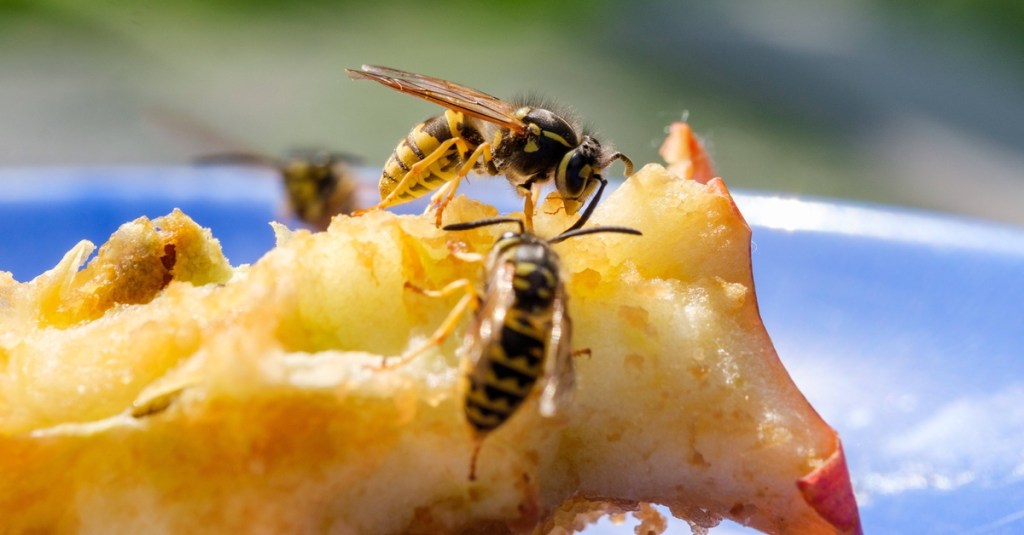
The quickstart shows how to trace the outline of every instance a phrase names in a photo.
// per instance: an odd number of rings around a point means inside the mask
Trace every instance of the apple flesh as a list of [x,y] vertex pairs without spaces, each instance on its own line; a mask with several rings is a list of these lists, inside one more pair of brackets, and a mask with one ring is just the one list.
[[[590,224],[634,226],[643,237],[598,233],[557,244],[574,328],[573,348],[590,350],[575,359],[577,392],[554,418],[541,417],[533,397],[482,443],[475,482],[467,477],[475,439],[463,418],[460,340],[469,321],[461,321],[448,341],[402,366],[380,371],[381,360],[418,348],[447,315],[457,299],[432,298],[406,289],[405,282],[433,290],[463,278],[482,282],[481,266],[451,251],[487,252],[504,228],[492,227],[457,233],[435,229],[433,216],[398,216],[385,212],[336,217],[325,233],[277,229],[279,245],[253,265],[226,271],[215,240],[180,213],[164,221],[157,236],[138,225],[111,237],[140,267],[101,256],[78,272],[87,252],[77,249],[56,269],[24,284],[0,276],[0,410],[0,517],[13,532],[223,532],[244,531],[362,533],[528,532],[577,526],[599,514],[648,509],[645,503],[663,504],[696,526],[710,527],[724,517],[769,533],[859,533],[857,511],[838,437],[801,395],[780,362],[758,313],[750,263],[750,232],[721,179],[679,175],[651,163],[605,199]],[[446,223],[497,215],[492,207],[459,197],[445,211]],[[98,304],[86,289],[97,281],[143,287],[130,302],[111,297]],[[545,205],[535,218],[539,235],[554,236],[572,222],[553,205]],[[175,263],[158,263],[169,241],[175,242]]]

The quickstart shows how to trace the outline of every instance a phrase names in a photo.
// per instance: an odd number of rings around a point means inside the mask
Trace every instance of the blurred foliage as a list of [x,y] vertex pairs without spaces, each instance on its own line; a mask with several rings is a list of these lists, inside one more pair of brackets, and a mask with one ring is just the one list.
[[[608,141],[638,162],[655,161],[664,126],[685,116],[708,142],[719,169],[731,186],[902,203],[979,212],[989,207],[962,207],[963,192],[954,188],[943,198],[922,196],[921,182],[907,181],[905,175],[923,169],[885,160],[905,153],[890,149],[879,133],[915,140],[916,130],[887,132],[893,112],[923,113],[896,109],[914,96],[891,104],[883,94],[851,90],[844,55],[831,62],[832,49],[790,48],[789,28],[812,28],[826,16],[844,16],[809,0],[791,0],[771,6],[748,0],[713,3],[668,0],[483,2],[467,0],[376,2],[312,0],[177,0],[0,0],[0,117],[0,164],[181,163],[198,152],[246,147],[277,154],[296,145],[323,145],[363,155],[372,166],[383,160],[409,128],[437,110],[437,106],[346,78],[342,69],[366,63],[381,64],[447,78],[507,99],[532,90],[571,106]],[[904,26],[970,27],[1002,48],[1024,49],[1023,2],[1004,0],[906,0],[894,4],[870,0],[847,4],[892,20],[898,34]],[[182,134],[154,124],[156,115],[173,115],[223,136]],[[881,66],[910,72],[913,58]],[[869,30],[853,46],[876,42]],[[927,50],[932,42],[907,40],[912,46]],[[767,27],[757,27],[765,14],[775,16]],[[772,57],[751,56],[770,45]],[[1008,195],[1000,190],[988,196],[997,200]],[[990,213],[1019,212],[1005,207]],[[923,192],[943,191],[943,184]]]
[[1024,53],[1024,2],[1017,0],[902,0],[897,2],[874,0],[875,9],[906,17],[919,19],[919,24],[942,24],[961,28],[969,27],[976,38],[986,40],[997,46],[1010,46]]

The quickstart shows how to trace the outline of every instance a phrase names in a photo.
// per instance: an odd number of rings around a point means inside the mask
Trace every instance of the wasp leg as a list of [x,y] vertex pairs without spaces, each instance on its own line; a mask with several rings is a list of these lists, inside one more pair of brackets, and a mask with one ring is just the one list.
[[390,193],[376,205],[353,213],[353,215],[362,215],[371,211],[383,209],[401,203],[400,197],[419,181],[432,164],[446,155],[450,148],[457,143],[465,144],[461,138],[455,137],[444,141],[433,151],[422,159],[411,166],[409,170]]
[[454,330],[461,317],[469,310],[477,310],[479,299],[471,281],[467,279],[461,279],[452,282],[440,290],[430,290],[419,287],[407,282],[404,286],[408,289],[429,297],[446,297],[461,291],[465,294],[448,315],[444,321],[423,345],[402,356],[393,364],[386,361],[381,364],[380,370],[402,366],[415,359],[431,347],[441,345]]
[[489,143],[483,143],[476,148],[459,169],[454,179],[446,184],[431,198],[431,202],[428,210],[432,208],[436,211],[436,226],[440,228],[442,221],[442,215],[445,208],[453,199],[457,189],[461,181],[476,165],[481,158],[484,164],[491,162],[492,158],[491,148]]
[[451,199],[442,200],[442,197],[454,196],[455,191],[462,179],[462,175],[458,175],[453,179],[440,188],[431,198],[430,204],[428,206],[426,212],[433,210],[435,213],[435,227],[442,227],[442,219],[443,211]]
[[483,440],[482,438],[478,438],[475,442],[473,451],[472,451],[470,463],[469,480],[471,482],[476,480],[476,469],[478,457],[482,446]]
[[355,217],[362,216],[368,213],[379,210],[383,209],[383,205],[379,204],[368,208],[356,210],[350,213]]
[[539,182],[534,182],[530,184],[529,190],[525,197],[524,206],[524,223],[525,229],[529,232],[533,232],[533,218],[536,206],[540,197],[542,186]]

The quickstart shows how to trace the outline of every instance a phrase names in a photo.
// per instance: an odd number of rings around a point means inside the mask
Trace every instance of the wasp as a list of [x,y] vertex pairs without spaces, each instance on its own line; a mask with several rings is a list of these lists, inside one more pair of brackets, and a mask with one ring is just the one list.
[[304,223],[317,230],[325,230],[335,214],[352,214],[360,207],[359,198],[360,183],[356,175],[356,167],[361,160],[348,154],[320,149],[293,149],[280,158],[271,157],[260,153],[234,152],[207,155],[197,158],[197,162],[263,166],[274,169],[280,174],[285,189],[287,210]]
[[502,217],[448,225],[443,228],[450,231],[461,231],[499,224],[516,223],[520,229],[503,233],[492,247],[486,259],[483,294],[477,294],[470,279],[457,280],[438,291],[423,290],[406,283],[408,288],[430,296],[441,297],[464,291],[465,295],[426,344],[401,360],[408,361],[429,347],[441,344],[453,331],[460,317],[469,309],[475,309],[474,319],[468,330],[462,350],[467,383],[464,399],[464,413],[476,440],[470,466],[470,481],[475,480],[477,458],[483,439],[509,419],[535,390],[539,390],[539,413],[545,417],[552,417],[572,394],[575,385],[571,345],[572,325],[567,309],[567,297],[560,272],[560,259],[551,246],[570,238],[601,232],[610,232],[640,235],[638,230],[626,227],[602,227],[580,228],[589,217],[603,189],[602,184],[589,207],[574,225],[551,239],[543,239],[527,231],[522,219]]
[[214,164],[256,166],[274,170],[279,174],[285,191],[285,211],[310,227],[319,230],[326,229],[332,216],[338,214],[351,214],[364,205],[361,199],[367,194],[363,182],[357,177],[357,167],[362,164],[361,159],[350,154],[317,148],[299,148],[288,151],[281,157],[271,156],[215,129],[201,120],[182,111],[158,106],[150,106],[145,113],[148,120],[181,138],[189,139],[209,147],[222,148],[192,159],[195,164]]
[[372,80],[398,91],[419,97],[446,107],[446,111],[419,124],[401,141],[384,165],[379,184],[381,200],[373,209],[382,209],[412,200],[440,188],[431,198],[431,207],[436,210],[436,225],[440,228],[443,209],[452,199],[461,180],[471,171],[493,176],[503,174],[524,198],[525,229],[532,230],[532,218],[543,184],[553,180],[566,212],[573,216],[605,179],[599,173],[616,160],[623,160],[627,176],[633,173],[633,162],[623,154],[601,144],[563,114],[554,112],[536,103],[509,103],[477,90],[441,79],[385,67],[365,65],[359,70],[346,70],[351,78]]

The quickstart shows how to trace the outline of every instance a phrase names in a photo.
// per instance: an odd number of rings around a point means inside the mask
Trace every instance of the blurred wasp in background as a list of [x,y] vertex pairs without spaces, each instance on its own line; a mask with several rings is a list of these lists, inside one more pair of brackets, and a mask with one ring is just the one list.
[[624,162],[627,176],[633,174],[633,163],[625,155],[601,144],[563,114],[553,112],[538,104],[527,102],[513,104],[476,90],[445,80],[385,67],[364,65],[360,70],[346,70],[351,78],[373,80],[398,91],[420,97],[448,108],[445,113],[418,124],[400,143],[384,165],[379,184],[381,200],[373,209],[381,209],[406,202],[439,188],[431,199],[431,207],[436,210],[436,224],[440,227],[444,208],[453,198],[460,181],[472,170],[493,176],[503,174],[524,198],[524,222],[526,230],[533,230],[532,219],[543,183],[553,180],[567,214],[575,214],[599,184],[606,181],[599,173],[617,159]]
[[360,206],[359,196],[360,184],[356,176],[356,167],[360,160],[350,155],[319,149],[292,149],[282,159],[255,153],[219,153],[200,156],[195,159],[196,163],[205,164],[249,165],[267,167],[275,170],[281,175],[286,195],[286,210],[304,223],[317,230],[325,230],[334,214],[353,214]]
[[369,203],[361,199],[372,195],[366,190],[371,186],[358,179],[357,170],[363,160],[350,154],[315,148],[301,148],[290,150],[282,157],[271,156],[257,150],[252,150],[204,124],[200,121],[181,112],[152,106],[146,112],[150,120],[184,138],[201,141],[206,147],[219,147],[219,149],[193,158],[194,163],[202,165],[223,165],[254,166],[273,170],[280,176],[285,194],[284,211],[311,228],[325,231],[333,215],[350,214]]
[[[528,232],[523,221],[517,218],[501,217],[447,225],[443,229],[450,231],[462,231],[500,224],[516,223],[519,232],[504,232],[492,247],[486,259],[483,293],[478,294],[469,278],[456,280],[440,290],[431,291],[406,283],[407,288],[432,297],[443,297],[465,291],[464,296],[425,344],[403,357],[397,365],[410,361],[430,347],[440,345],[453,332],[458,321],[468,309],[475,310],[474,321],[467,331],[462,355],[467,382],[464,398],[464,413],[477,441],[470,460],[470,480],[475,480],[477,459],[483,439],[509,419],[535,389],[539,389],[539,413],[545,417],[553,417],[572,395],[576,383],[571,349],[572,325],[567,309],[567,298],[560,270],[560,259],[551,246],[572,237],[604,232],[640,235],[638,230],[626,227],[599,227],[581,228],[593,211],[604,187],[602,183],[589,206],[574,225],[551,239],[545,239]],[[461,253],[470,260],[483,261],[483,256]]]

